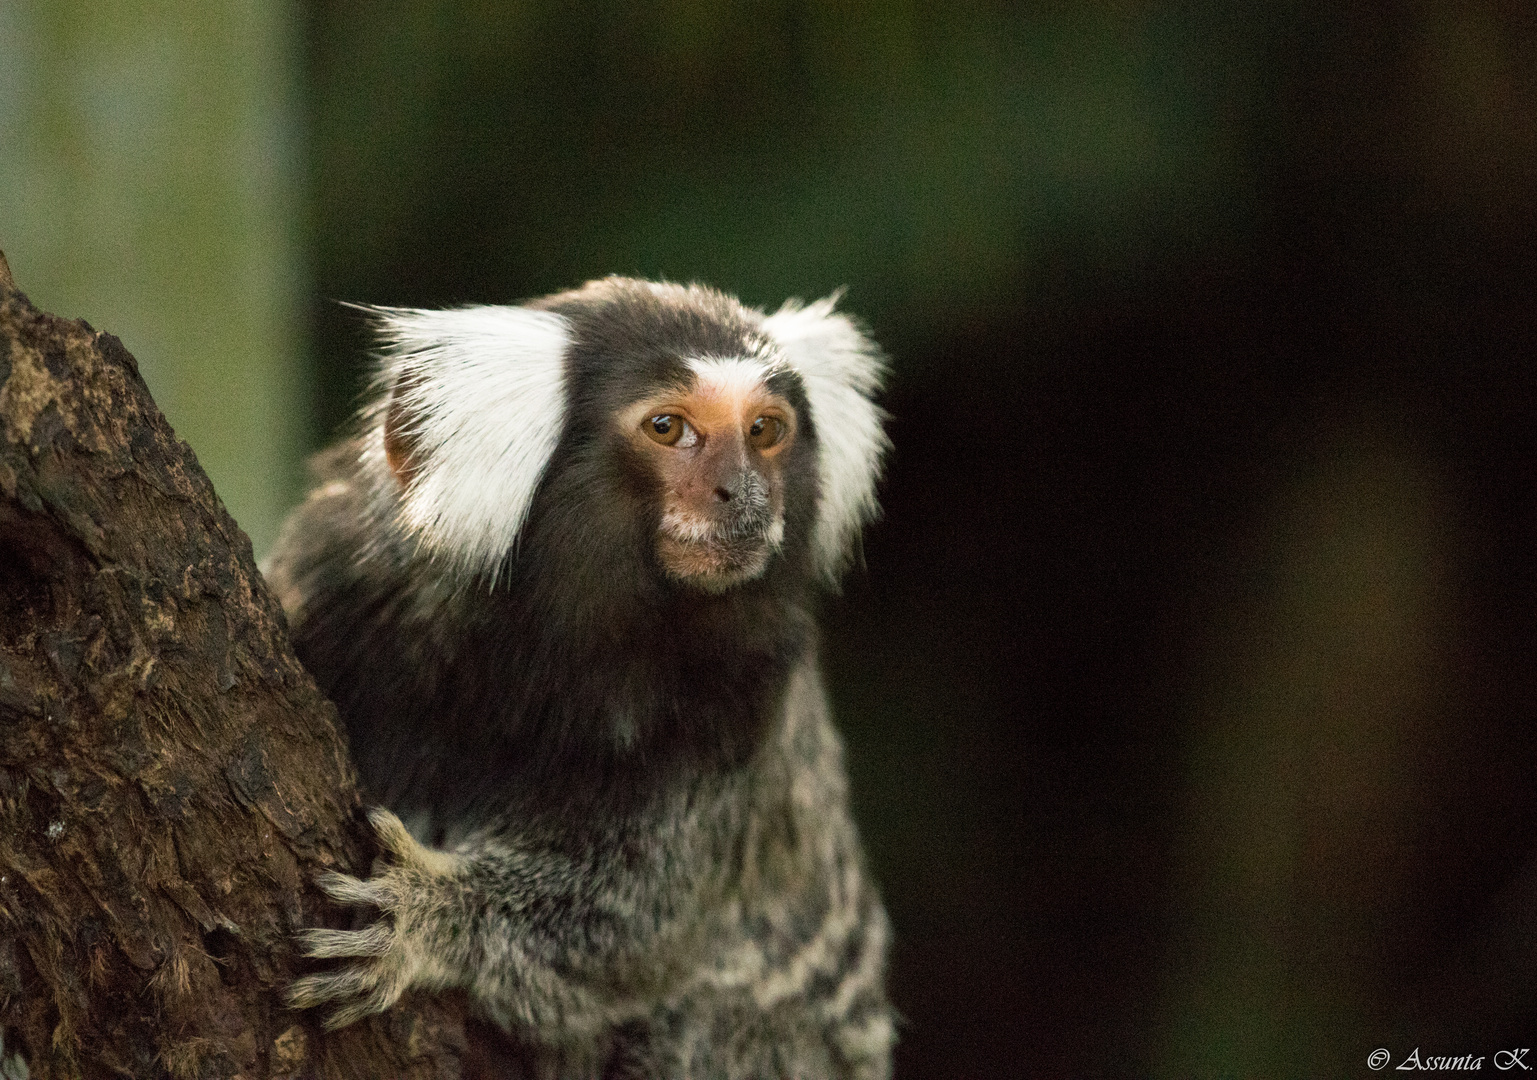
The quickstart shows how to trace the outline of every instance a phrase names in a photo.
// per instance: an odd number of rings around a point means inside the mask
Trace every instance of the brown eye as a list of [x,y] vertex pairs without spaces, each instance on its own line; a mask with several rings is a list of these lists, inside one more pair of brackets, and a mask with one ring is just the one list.
[[759,416],[750,424],[747,440],[750,446],[759,450],[767,449],[777,444],[783,436],[784,424],[779,418],[771,416]]
[[693,446],[697,441],[692,429],[682,417],[672,414],[660,414],[649,418],[643,422],[642,426],[649,438],[663,446]]
[[659,415],[650,418],[646,423],[647,433],[654,441],[664,445],[671,445],[677,442],[682,433],[683,426],[680,418],[672,415]]

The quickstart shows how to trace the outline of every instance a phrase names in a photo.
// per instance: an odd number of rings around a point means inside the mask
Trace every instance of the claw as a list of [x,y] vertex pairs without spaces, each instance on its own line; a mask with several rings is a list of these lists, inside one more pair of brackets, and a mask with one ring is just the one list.
[[324,975],[310,975],[295,981],[288,990],[287,999],[290,1007],[303,1008],[332,1003],[339,1003],[324,1017],[323,1026],[329,1030],[337,1030],[370,1015],[385,1011],[400,998],[405,985],[400,979],[388,978],[380,982],[356,968]]
[[384,906],[388,899],[386,892],[375,884],[344,874],[329,871],[316,876],[316,885],[331,898],[343,904]]
[[437,876],[449,876],[457,872],[461,864],[460,858],[452,853],[438,850],[425,846],[414,837],[394,813],[380,806],[368,810],[368,816],[381,844],[396,865]]
[[322,996],[323,989],[318,976],[310,975],[294,980],[287,988],[284,994],[286,1004],[291,1008],[304,1009],[325,1000]]
[[370,1015],[384,1011],[399,997],[398,993],[387,995],[381,990],[334,1009],[323,1020],[323,1026],[330,1031],[338,1030]]
[[297,935],[304,955],[310,958],[320,959],[382,956],[389,952],[394,936],[392,927],[385,923],[377,923],[358,931],[349,931],[315,928],[299,931]]
[[400,862],[411,862],[413,856],[420,846],[401,821],[394,813],[382,807],[373,807],[368,812],[368,818],[384,848]]
[[372,988],[372,977],[366,968],[351,968],[339,971],[307,975],[295,980],[288,988],[286,998],[289,1005],[294,1008],[307,1008],[348,997],[352,997]]
[[348,1026],[370,1014],[371,1010],[361,1003],[355,1003],[335,1010],[323,1018],[322,1025],[327,1031],[336,1031]]

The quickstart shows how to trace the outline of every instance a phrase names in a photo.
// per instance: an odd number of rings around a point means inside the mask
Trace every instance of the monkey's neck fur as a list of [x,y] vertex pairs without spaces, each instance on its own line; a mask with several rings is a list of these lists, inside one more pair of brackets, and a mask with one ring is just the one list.
[[290,524],[307,535],[303,559],[286,558],[272,582],[295,618],[295,650],[345,717],[367,798],[388,804],[428,840],[452,837],[455,822],[492,814],[551,820],[590,818],[595,803],[622,814],[691,781],[748,767],[781,708],[792,670],[815,654],[814,591],[800,551],[782,552],[762,578],[715,595],[668,583],[638,549],[597,561],[538,549],[538,521],[531,522],[533,543],[510,558],[496,585],[466,584],[429,565],[387,552],[361,557],[371,539],[361,534],[358,487],[340,452],[320,465],[328,477]]

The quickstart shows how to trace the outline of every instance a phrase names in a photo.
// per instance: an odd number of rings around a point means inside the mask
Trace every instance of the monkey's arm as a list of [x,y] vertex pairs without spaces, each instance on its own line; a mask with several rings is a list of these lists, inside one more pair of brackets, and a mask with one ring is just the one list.
[[408,989],[464,987],[504,1028],[520,1023],[536,1030],[588,1034],[613,1020],[615,1010],[603,994],[559,970],[570,966],[540,947],[534,905],[579,905],[580,897],[563,895],[562,882],[578,879],[547,854],[538,856],[490,845],[443,852],[418,844],[393,812],[376,807],[369,815],[391,863],[366,881],[336,873],[324,875],[317,884],[334,899],[345,904],[374,906],[384,917],[362,930],[309,929],[299,934],[306,956],[356,961],[347,967],[302,977],[291,986],[287,999],[293,1007],[335,1006],[324,1023],[332,1030],[389,1007]]

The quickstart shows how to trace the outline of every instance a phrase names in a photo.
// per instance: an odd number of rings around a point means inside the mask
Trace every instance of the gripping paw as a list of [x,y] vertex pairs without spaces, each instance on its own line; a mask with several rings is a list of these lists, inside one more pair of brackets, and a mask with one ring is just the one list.
[[356,961],[337,970],[303,976],[290,984],[287,1003],[294,1008],[334,1005],[323,1024],[333,1030],[390,1007],[412,985],[444,985],[447,981],[442,950],[434,947],[435,930],[443,919],[443,885],[452,875],[457,861],[453,855],[428,849],[417,842],[393,813],[377,807],[368,816],[392,864],[366,881],[339,873],[325,873],[316,879],[317,886],[339,904],[377,907],[382,917],[363,930],[349,931],[315,928],[300,931],[297,936],[304,956],[319,959],[339,959]]

